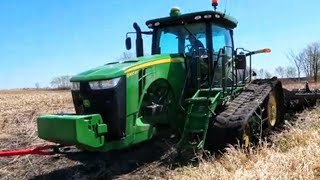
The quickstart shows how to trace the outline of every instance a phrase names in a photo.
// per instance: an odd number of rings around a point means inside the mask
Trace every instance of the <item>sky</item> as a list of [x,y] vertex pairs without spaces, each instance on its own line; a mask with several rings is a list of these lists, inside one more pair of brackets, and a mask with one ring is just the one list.
[[[148,30],[144,21],[154,18],[168,16],[171,8],[178,6],[182,13],[212,9],[211,0],[160,0],[156,1],[136,0],[41,0],[30,0],[26,1],[14,0],[0,0],[0,89],[35,87],[35,83],[39,83],[41,87],[48,86],[53,77],[64,75],[73,75],[118,59],[125,50],[125,41],[126,33],[133,30],[132,23],[137,22],[143,30]],[[250,50],[265,48],[271,48],[271,54],[262,54],[254,56],[252,64],[255,69],[265,68],[272,74],[277,66],[286,66],[293,65],[286,57],[286,53],[291,49],[297,52],[302,49],[310,43],[320,40],[320,24],[316,20],[320,15],[320,1],[316,0],[295,1],[291,0],[268,0],[264,1],[250,0],[220,0],[218,10],[222,11],[226,9],[226,13],[236,18],[239,22],[234,34],[236,47],[243,47]],[[145,50],[151,50],[147,47],[150,41],[148,39],[145,44]]]

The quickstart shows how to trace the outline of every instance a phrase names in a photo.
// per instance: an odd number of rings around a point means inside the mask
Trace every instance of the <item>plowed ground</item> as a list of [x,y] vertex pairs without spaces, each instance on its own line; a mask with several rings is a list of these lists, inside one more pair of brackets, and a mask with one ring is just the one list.
[[[157,139],[126,150],[99,154],[77,153],[66,155],[42,156],[34,156],[0,157],[0,179],[101,179],[320,179],[320,110],[316,108],[286,118],[286,123],[281,130],[277,130],[274,135],[271,135],[267,143],[255,146],[249,153],[232,147],[218,157],[198,157],[190,160],[174,160],[173,140],[164,139]],[[13,90],[11,91],[0,91],[0,150],[33,147],[48,143],[41,140],[37,137],[35,118],[40,115],[64,112],[74,112],[70,91],[57,91]]]

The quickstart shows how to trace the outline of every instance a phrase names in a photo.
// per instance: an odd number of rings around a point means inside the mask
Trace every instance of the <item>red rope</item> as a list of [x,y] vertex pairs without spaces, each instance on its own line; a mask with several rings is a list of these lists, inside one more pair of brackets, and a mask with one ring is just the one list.
[[[34,148],[24,149],[8,150],[0,152],[0,157],[6,157],[20,155],[26,155],[30,154],[41,155],[51,155],[55,153],[55,149],[54,148],[58,146],[52,145],[45,145],[47,146],[42,146]],[[50,151],[44,151],[46,150],[52,150]]]

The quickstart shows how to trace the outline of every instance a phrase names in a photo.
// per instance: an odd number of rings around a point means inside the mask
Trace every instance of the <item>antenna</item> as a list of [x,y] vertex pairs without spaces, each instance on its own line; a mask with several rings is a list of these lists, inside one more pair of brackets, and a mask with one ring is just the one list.
[[[218,4],[218,0],[212,0],[212,6],[214,7],[214,11],[216,11]],[[223,16],[226,14],[227,8],[228,0],[225,0],[226,4],[225,2],[225,6]]]
[[228,0],[225,0],[226,4],[225,2],[225,7],[223,15],[224,14],[225,16],[227,7]]

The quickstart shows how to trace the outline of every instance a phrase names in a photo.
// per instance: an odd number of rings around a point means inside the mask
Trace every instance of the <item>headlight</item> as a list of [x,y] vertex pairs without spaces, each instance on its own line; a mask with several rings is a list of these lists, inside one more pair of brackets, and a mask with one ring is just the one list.
[[118,83],[120,79],[120,77],[118,78],[113,79],[109,80],[95,81],[93,81],[89,82],[90,88],[94,90],[105,89],[107,89],[115,87]]
[[80,90],[80,82],[72,82],[71,86],[71,90]]

